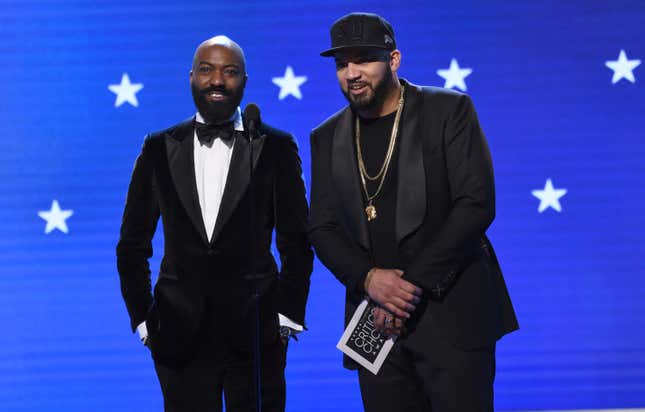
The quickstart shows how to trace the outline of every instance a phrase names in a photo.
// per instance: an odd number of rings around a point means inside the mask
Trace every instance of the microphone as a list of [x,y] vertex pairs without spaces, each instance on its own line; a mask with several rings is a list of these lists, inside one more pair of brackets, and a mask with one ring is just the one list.
[[259,127],[261,123],[260,114],[260,110],[258,106],[254,103],[250,103],[245,107],[243,115],[244,128],[248,132],[249,140],[250,142],[256,134]]
[[254,157],[252,140],[258,133],[258,129],[261,123],[259,107],[255,103],[250,103],[245,107],[243,115],[243,122],[245,130],[248,134],[249,144],[248,143],[249,167],[249,185],[248,189],[249,215],[249,261],[251,269],[249,276],[252,280],[253,284],[253,302],[255,318],[255,328],[253,336],[254,360],[254,372],[253,376],[256,394],[255,399],[257,412],[262,412],[261,394],[262,381],[261,367],[260,320],[260,308],[259,304],[260,296],[259,292],[260,288],[261,275],[256,273],[256,259],[255,246],[257,240],[255,226],[255,208],[254,183]]

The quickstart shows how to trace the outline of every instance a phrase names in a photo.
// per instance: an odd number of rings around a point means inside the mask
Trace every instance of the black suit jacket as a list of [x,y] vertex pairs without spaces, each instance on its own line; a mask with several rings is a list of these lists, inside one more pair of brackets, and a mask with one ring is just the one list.
[[[236,137],[224,192],[212,239],[208,241],[198,200],[193,161],[194,122],[193,118],[167,129],[146,137],[141,153],[136,161],[128,192],[117,250],[117,262],[122,292],[130,317],[132,330],[145,319],[147,326],[153,354],[158,361],[181,362],[190,358],[195,343],[195,336],[205,318],[214,323],[210,326],[223,340],[234,341],[238,345],[250,345],[253,322],[251,301],[252,283],[248,274],[255,273],[265,275],[260,283],[261,297],[261,335],[264,340],[275,338],[278,332],[277,311],[303,325],[313,256],[306,234],[308,211],[297,146],[291,135],[265,125],[261,126],[261,137],[253,140],[254,180],[250,186],[248,139]],[[152,293],[148,258],[153,254],[151,243],[160,215],[163,223],[164,253],[157,282]],[[254,221],[256,268],[252,271],[250,260],[249,187],[253,187],[255,216]],[[270,250],[273,228],[282,265],[280,272]]]
[[[485,234],[495,215],[494,181],[491,157],[469,96],[441,88],[419,87],[401,79],[405,87],[405,106],[402,114],[398,169],[389,171],[397,174],[398,181],[395,223],[398,259],[405,279],[423,288],[425,299],[409,323],[413,331],[421,317],[432,316],[447,339],[456,346],[467,349],[489,345],[506,333],[518,328],[513,308],[493,249]],[[311,136],[312,174],[310,237],[319,258],[347,288],[346,322],[365,293],[362,285],[371,266],[369,238],[354,145],[354,115],[350,108],[345,108],[314,129]]]

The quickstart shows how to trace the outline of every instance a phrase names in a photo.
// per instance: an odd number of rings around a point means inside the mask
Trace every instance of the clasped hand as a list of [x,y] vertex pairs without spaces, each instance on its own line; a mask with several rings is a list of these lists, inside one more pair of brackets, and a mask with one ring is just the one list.
[[420,301],[422,294],[422,289],[403,279],[402,280],[403,272],[397,269],[389,269],[373,268],[369,273],[365,282],[365,289],[370,298],[380,306],[372,310],[376,328],[390,335],[399,335],[405,331],[404,324],[416,308],[416,304]]

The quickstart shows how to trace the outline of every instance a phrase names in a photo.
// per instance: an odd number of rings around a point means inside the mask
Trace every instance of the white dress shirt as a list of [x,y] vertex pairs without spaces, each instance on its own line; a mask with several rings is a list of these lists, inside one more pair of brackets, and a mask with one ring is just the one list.
[[[193,134],[194,148],[194,169],[200,207],[207,236],[209,241],[211,240],[219,211],[224,191],[235,141],[225,142],[221,139],[217,138],[208,143],[202,143],[198,138],[195,130]],[[240,107],[239,106],[230,119],[236,131],[244,131]],[[279,314],[280,325],[289,327],[297,332],[301,332],[304,328],[283,315]],[[145,321],[137,326],[137,331],[142,342],[146,343],[147,335],[147,330]],[[201,114],[197,112],[195,120],[199,123],[206,123]]]
[[[208,240],[211,241],[223,194],[228,174],[229,167],[235,141],[232,139],[226,142],[218,138],[212,140],[208,143],[201,143],[194,131],[194,164],[196,184],[199,198],[199,203]],[[234,129],[238,131],[244,130],[239,106],[232,117]],[[201,115],[196,113],[196,122],[205,123]]]

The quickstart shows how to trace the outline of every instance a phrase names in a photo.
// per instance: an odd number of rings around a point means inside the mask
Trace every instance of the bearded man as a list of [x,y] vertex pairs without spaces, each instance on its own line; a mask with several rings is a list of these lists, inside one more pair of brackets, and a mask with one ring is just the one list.
[[345,357],[345,366],[357,370],[365,411],[408,411],[459,412],[492,411],[496,340],[519,326],[493,249],[485,234],[495,215],[494,183],[491,156],[469,96],[442,88],[418,86],[396,75],[402,61],[391,24],[376,14],[352,13],[337,20],[331,28],[331,48],[320,54],[334,58],[337,78],[349,105],[319,125],[311,134],[312,180],[310,237],[319,258],[346,288],[346,323],[365,296],[378,306],[372,311],[377,329],[399,337],[377,375]]
[[[285,407],[285,387],[284,372],[287,341],[290,333],[303,328],[313,255],[306,233],[308,211],[297,146],[290,134],[262,124],[257,137],[249,143],[239,106],[247,79],[245,56],[240,46],[225,36],[217,36],[203,42],[196,50],[190,74],[191,89],[198,112],[191,118],[165,130],[148,135],[135,165],[128,191],[117,250],[117,262],[122,292],[130,318],[132,330],[137,330],[144,344],[150,349],[163,394],[165,411],[222,411],[222,393],[227,411],[249,411],[255,408],[252,337],[255,330],[254,291],[259,290],[262,408],[266,411],[283,411]],[[160,216],[163,222],[164,252],[157,281],[152,293],[148,260],[153,252],[151,242]],[[279,271],[270,249],[273,230],[282,265]],[[252,144],[253,159],[249,159],[249,144]],[[250,167],[254,178],[250,182]]]

